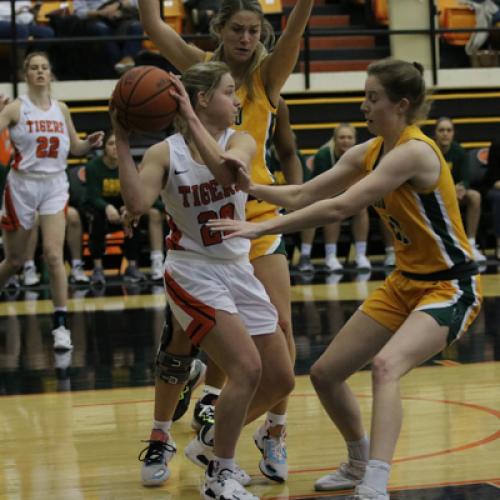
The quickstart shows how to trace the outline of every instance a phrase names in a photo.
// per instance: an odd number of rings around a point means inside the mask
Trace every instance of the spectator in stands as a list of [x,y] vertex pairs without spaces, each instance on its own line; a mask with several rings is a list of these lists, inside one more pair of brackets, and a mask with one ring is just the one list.
[[[73,5],[75,15],[86,21],[84,31],[89,36],[143,35],[143,31],[138,17],[137,0],[74,0]],[[126,40],[122,42],[108,41],[104,42],[107,57],[119,75],[135,66],[134,57],[141,49],[141,40]]]
[[[342,155],[356,143],[356,130],[351,124],[342,123],[334,129],[332,139],[322,146],[314,156],[312,177],[315,177],[335,166]],[[371,270],[371,264],[366,255],[367,241],[369,226],[368,209],[364,209],[352,218],[352,230],[355,242],[356,255],[355,260],[357,269]],[[337,257],[337,244],[342,224],[338,222],[323,226],[325,245],[325,264],[331,272],[340,272],[344,269]],[[301,255],[298,267],[300,271],[309,272],[315,270],[310,259],[315,232],[315,227],[302,231]]]
[[[54,37],[54,32],[51,27],[38,24],[36,21],[37,4],[27,0],[15,0],[15,6],[16,32],[18,40],[27,41],[30,37],[41,40]],[[10,1],[0,1],[0,38],[6,39],[13,38],[12,26],[11,22],[12,18],[11,5]],[[24,79],[24,71],[22,67],[22,62],[25,56],[27,45],[20,45],[18,54],[19,66],[18,77],[19,81]],[[41,42],[34,42],[33,45],[34,50],[43,50],[47,47]]]
[[[124,204],[121,194],[120,182],[118,172],[118,159],[114,134],[108,132],[105,137],[103,155],[94,158],[86,165],[86,181],[87,185],[85,205],[91,216],[89,245],[94,263],[94,269],[91,278],[91,283],[102,285],[106,283],[102,260],[105,250],[105,236],[107,232],[119,230],[122,226],[121,215],[124,209]],[[124,255],[128,260],[128,266],[125,271],[124,280],[135,283],[145,280],[145,276],[138,268],[138,262],[140,249],[139,230],[135,228],[132,237],[124,239]],[[151,258],[152,262],[153,276],[159,272],[162,277],[163,254],[161,249],[162,239],[155,236],[154,241],[159,241],[160,248],[152,248]],[[163,219],[153,212],[152,218],[157,224],[152,233],[156,235],[163,230]],[[150,211],[162,213],[162,207],[155,205]]]
[[435,134],[435,140],[441,151],[444,157],[451,169],[456,188],[457,198],[461,207],[465,207],[465,212],[466,216],[465,225],[466,233],[473,250],[473,256],[477,262],[482,262],[486,261],[486,257],[479,251],[476,245],[476,235],[479,223],[481,212],[481,194],[475,190],[469,188],[469,171],[466,154],[461,145],[454,140],[455,131],[453,121],[447,117],[441,117],[436,121]]
[[496,239],[495,259],[500,260],[500,142],[493,142],[490,148],[488,159],[488,169],[485,177],[483,180],[483,184],[487,190],[487,199],[491,205],[492,209],[492,214],[494,226],[494,231]]
[[183,0],[184,6],[186,7],[194,32],[199,33],[210,33],[210,22],[215,13],[219,10],[220,4],[220,0]]

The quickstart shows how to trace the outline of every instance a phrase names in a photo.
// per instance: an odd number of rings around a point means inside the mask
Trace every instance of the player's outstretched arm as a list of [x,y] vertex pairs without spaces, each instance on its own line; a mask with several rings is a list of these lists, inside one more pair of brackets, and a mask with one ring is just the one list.
[[206,53],[202,50],[185,42],[178,33],[162,20],[160,13],[160,2],[157,0],[139,0],[139,10],[141,23],[145,31],[158,48],[163,56],[180,71],[183,72],[194,64],[204,61]]

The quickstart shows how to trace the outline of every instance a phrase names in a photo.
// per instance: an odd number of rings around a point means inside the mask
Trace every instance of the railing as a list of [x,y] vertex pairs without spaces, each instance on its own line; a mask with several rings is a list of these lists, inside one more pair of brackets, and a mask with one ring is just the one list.
[[[310,88],[310,64],[311,60],[310,39],[317,36],[340,36],[344,37],[365,35],[380,36],[407,35],[429,35],[431,51],[431,63],[432,81],[435,86],[438,82],[438,70],[436,38],[440,35],[447,33],[473,33],[486,32],[491,33],[500,32],[500,28],[491,27],[485,28],[471,28],[449,29],[435,28],[435,21],[437,12],[434,0],[429,0],[429,29],[390,29],[386,28],[370,29],[348,29],[340,31],[331,29],[320,30],[316,28],[313,33],[307,26],[304,35],[303,55],[304,69],[303,73],[305,90]],[[19,60],[17,48],[26,45],[33,43],[33,40],[18,40],[17,35],[15,5],[14,0],[8,0],[11,4],[11,31],[14,35],[8,39],[0,39],[0,45],[10,45],[10,55],[12,63],[11,72],[12,94],[17,97],[19,81],[17,77],[18,70],[23,62]],[[65,37],[44,38],[42,44],[64,44],[85,43],[131,40],[148,40],[147,36],[132,36],[123,35],[119,36]],[[209,35],[204,36],[198,35],[182,35],[185,40],[189,42],[199,40],[203,38],[209,38]]]

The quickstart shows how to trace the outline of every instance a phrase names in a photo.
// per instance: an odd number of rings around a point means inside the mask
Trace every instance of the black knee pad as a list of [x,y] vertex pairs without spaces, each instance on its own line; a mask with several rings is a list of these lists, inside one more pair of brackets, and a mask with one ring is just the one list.
[[188,381],[193,357],[173,354],[163,351],[159,351],[156,360],[156,375],[165,382],[171,384],[184,384]]

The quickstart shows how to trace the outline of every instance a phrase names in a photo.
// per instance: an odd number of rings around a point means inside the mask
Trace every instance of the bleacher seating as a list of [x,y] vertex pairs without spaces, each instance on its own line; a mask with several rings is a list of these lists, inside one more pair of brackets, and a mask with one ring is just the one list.
[[372,0],[372,9],[375,19],[376,23],[383,26],[389,26],[389,15],[388,0]]
[[[472,28],[476,27],[476,19],[474,11],[457,0],[438,0],[437,4],[439,19],[439,26],[444,29],[445,28],[449,29]],[[444,33],[442,36],[443,40],[450,45],[457,46],[462,46],[466,45],[470,37],[470,33],[465,32],[461,33]]]

